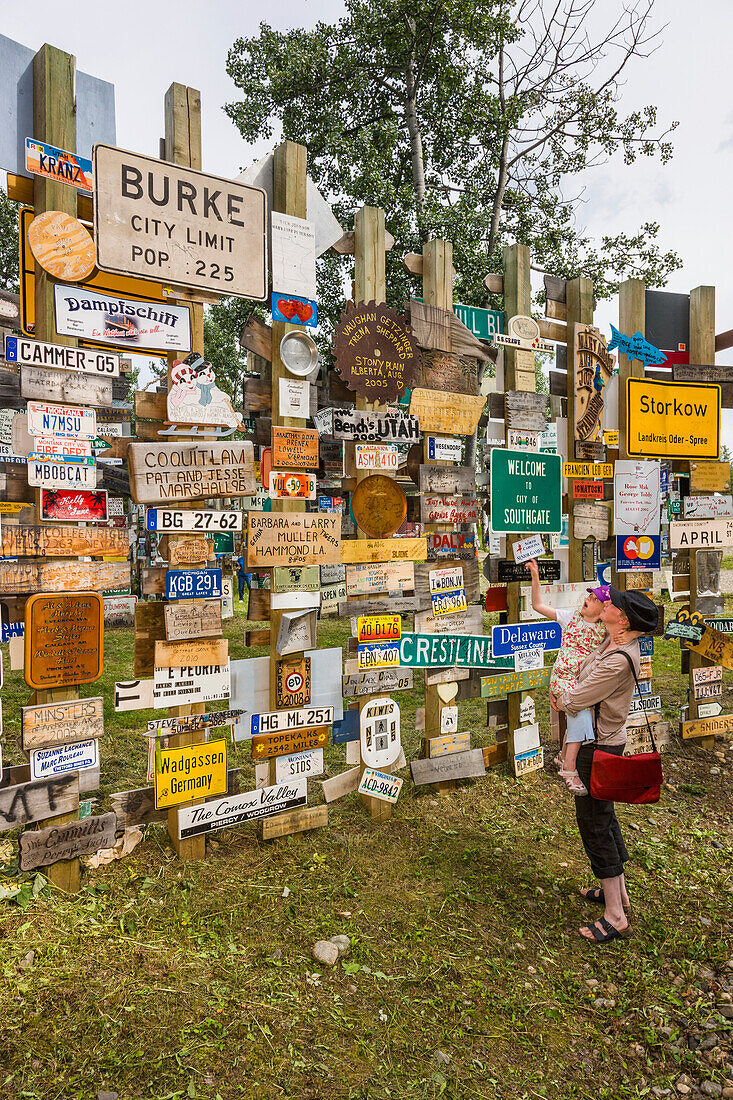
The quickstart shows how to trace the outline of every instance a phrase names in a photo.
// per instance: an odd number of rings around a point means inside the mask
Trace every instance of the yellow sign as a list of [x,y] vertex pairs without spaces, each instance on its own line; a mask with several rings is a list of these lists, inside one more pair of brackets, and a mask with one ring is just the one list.
[[630,457],[653,457],[686,459],[718,459],[720,448],[721,386],[714,384],[663,382],[629,377],[627,381],[627,452]]
[[564,462],[562,472],[564,478],[609,478],[613,477],[613,465],[609,463],[575,462]]
[[[35,261],[28,239],[28,229],[35,216],[35,211],[31,208],[25,207],[20,210],[19,227],[19,252],[21,316],[21,328],[26,335],[34,335],[35,317]],[[164,295],[161,284],[152,281],[109,274],[95,269],[93,275],[77,284],[88,289],[109,294],[161,302],[167,300]]]
[[0,514],[16,514],[26,508],[33,507],[33,505],[31,504],[20,502],[14,502],[0,501]]
[[224,738],[204,744],[190,745],[173,748],[156,750],[155,785],[155,809],[165,809],[199,799],[227,793],[227,742]]
[[401,614],[383,614],[364,617],[359,616],[357,622],[359,643],[387,641],[399,641],[401,637]]
[[603,440],[606,447],[613,448],[619,448],[619,434],[618,430],[609,430],[603,432]]

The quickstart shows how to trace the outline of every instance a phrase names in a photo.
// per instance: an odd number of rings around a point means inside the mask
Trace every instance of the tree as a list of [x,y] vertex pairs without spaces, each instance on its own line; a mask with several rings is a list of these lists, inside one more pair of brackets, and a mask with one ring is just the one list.
[[0,189],[0,289],[18,293],[19,289],[18,223],[18,204],[8,198],[5,192]]

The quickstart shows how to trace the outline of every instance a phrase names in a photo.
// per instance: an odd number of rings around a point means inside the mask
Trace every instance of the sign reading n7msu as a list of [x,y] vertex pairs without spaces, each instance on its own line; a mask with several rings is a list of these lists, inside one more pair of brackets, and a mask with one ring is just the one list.
[[97,143],[94,148],[94,221],[98,268],[104,271],[193,287],[264,301],[268,294],[266,252],[267,203],[265,190]]

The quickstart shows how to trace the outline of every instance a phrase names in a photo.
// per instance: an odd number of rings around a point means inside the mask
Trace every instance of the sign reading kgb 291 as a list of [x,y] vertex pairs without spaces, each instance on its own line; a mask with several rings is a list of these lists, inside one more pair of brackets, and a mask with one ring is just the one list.
[[265,190],[97,143],[94,148],[94,217],[98,267],[102,270],[259,300],[267,298],[266,230],[267,226],[267,204]]

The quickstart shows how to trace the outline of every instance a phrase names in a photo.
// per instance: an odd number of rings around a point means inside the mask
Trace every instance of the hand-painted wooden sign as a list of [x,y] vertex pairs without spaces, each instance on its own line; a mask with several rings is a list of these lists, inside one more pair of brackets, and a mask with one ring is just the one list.
[[170,642],[163,640],[156,640],[154,644],[154,668],[202,666],[225,666],[229,658],[228,649],[228,640],[223,638],[197,638],[189,641]]
[[94,225],[98,267],[105,271],[220,292],[262,301],[267,299],[266,235],[267,231],[267,194],[259,188],[97,143],[94,148]]
[[411,669],[384,669],[358,673],[348,673],[343,676],[343,685],[342,690],[344,698],[352,698],[362,695],[373,695],[381,691],[393,692],[397,690],[405,690],[413,688],[413,673]]
[[493,532],[502,533],[545,532],[558,533],[562,530],[561,488],[561,470],[562,460],[559,455],[506,450],[494,447],[491,452],[491,524]]
[[201,745],[187,745],[156,750],[155,787],[155,803],[157,809],[165,809],[199,798],[224,793],[227,789],[227,743],[224,738]]
[[[500,559],[497,563],[497,578],[499,583],[507,583],[515,581],[526,582],[531,579],[531,574],[525,565]],[[539,576],[542,583],[560,579],[560,560],[540,558],[538,562]]]
[[609,352],[617,348],[622,353],[626,355],[630,362],[637,360],[646,366],[659,365],[666,362],[666,355],[647,341],[639,330],[630,338],[611,325],[612,337],[608,345]]
[[367,766],[363,771],[358,788],[358,793],[385,801],[391,804],[396,804],[404,779]]
[[78,772],[40,780],[22,783],[0,788],[0,832],[15,829],[21,826],[79,810],[79,781]]
[[686,643],[686,648],[698,653],[713,663],[728,669],[733,669],[733,638],[712,628],[705,626],[702,638],[698,641],[691,641]]
[[131,444],[128,450],[128,463],[132,498],[135,503],[156,503],[174,500],[197,500],[211,498],[253,496],[257,490],[254,462],[253,444],[249,441],[190,444],[183,443]]
[[547,686],[550,680],[551,671],[550,667],[536,670],[528,670],[521,672],[500,673],[490,676],[481,677],[481,698],[497,698],[506,694],[524,691]]
[[392,539],[356,539],[343,542],[340,547],[340,561],[345,564],[409,561],[416,562],[425,561],[427,554],[427,543],[425,537],[405,538],[400,537]]
[[451,733],[428,739],[427,743],[428,753],[428,757],[432,759],[470,750],[470,733]]
[[252,760],[260,760],[288,755],[314,749],[323,749],[328,743],[328,726],[313,726],[302,728],[283,730],[253,735],[252,740]]
[[130,564],[118,562],[68,562],[61,561],[37,562],[0,561],[0,594],[36,593],[40,591],[53,592],[72,592],[85,590],[100,591],[110,591],[121,588],[129,591],[130,581]]
[[733,545],[733,518],[722,518],[718,519],[671,521],[670,526],[670,548],[674,550],[685,549],[690,550],[723,548]]
[[626,385],[627,414],[626,431],[627,455],[646,458],[653,456],[663,458],[718,459],[720,450],[721,386],[690,383],[663,382],[646,379],[628,378]]
[[680,724],[683,739],[710,737],[727,734],[733,732],[733,714],[684,722]]
[[414,588],[414,561],[398,561],[394,562],[357,564],[346,567],[346,591],[349,596],[385,592],[394,593],[410,591]]
[[706,462],[690,461],[690,491],[694,493],[703,493],[724,492],[730,489],[730,464],[726,462]]
[[683,497],[682,505],[684,519],[707,519],[733,516],[733,496],[728,494],[724,495]]
[[96,263],[94,242],[88,230],[77,219],[62,211],[48,210],[33,217],[27,231],[28,242],[36,263],[56,279],[65,283],[83,282],[93,273]]
[[412,779],[415,785],[421,785],[441,782],[449,780],[480,777],[486,775],[486,769],[481,748],[462,752],[458,752],[434,758],[417,759],[410,762],[410,767]]
[[280,469],[316,469],[319,465],[319,437],[316,429],[292,428],[273,425],[271,430],[272,446],[271,458],[273,467]]
[[420,499],[420,518],[422,523],[437,523],[466,524],[479,522],[480,516],[480,506],[475,495],[447,496],[438,496],[430,494],[421,494]]
[[79,821],[72,821],[38,830],[24,830],[19,839],[19,868],[24,871],[93,853],[101,849],[114,846],[117,826],[117,815],[110,812],[102,815],[89,817]]
[[506,391],[505,396],[505,420],[507,428],[541,432],[547,427],[548,400],[547,395],[524,391]]
[[222,569],[217,567],[212,569],[169,569],[166,573],[166,599],[170,600],[218,597],[222,596]]
[[482,628],[482,610],[480,605],[471,605],[466,610],[438,616],[433,615],[432,609],[416,612],[414,622],[416,634],[457,634],[476,635],[480,633]]
[[478,359],[471,355],[460,355],[454,352],[422,347],[420,351],[420,368],[415,378],[415,384],[453,393],[476,395],[478,391]]
[[399,399],[411,385],[419,360],[419,355],[405,318],[386,305],[373,302],[349,302],[336,327],[333,342],[333,351],[336,367],[346,385],[360,396],[372,402],[387,403]]
[[604,404],[603,391],[612,375],[615,357],[609,354],[605,341],[598,330],[591,326],[576,324],[574,328],[573,348],[575,400],[575,438],[584,441],[601,440],[601,424]]
[[387,539],[399,529],[404,521],[407,511],[407,500],[404,490],[393,478],[383,474],[372,474],[363,479],[357,486],[351,498],[351,507],[354,519],[358,525],[369,537],[377,539]]
[[27,685],[39,690],[70,685],[96,682],[102,674],[103,660],[103,629],[104,605],[102,597],[97,592],[79,592],[72,595],[55,595],[37,594],[29,596],[25,608],[25,643],[24,674]]
[[420,428],[416,417],[396,411],[384,412],[368,412],[352,409],[334,408],[332,436],[336,440],[350,440],[356,442],[413,442],[420,437]]
[[554,650],[559,649],[562,641],[562,630],[557,622],[543,621],[539,622],[493,626],[492,631],[492,645],[493,653],[497,656],[513,654],[520,651],[531,649]]
[[220,635],[222,630],[221,601],[212,597],[195,603],[175,603],[166,605],[164,609],[166,637],[170,642]]
[[247,563],[249,567],[286,565],[335,564],[341,561],[341,525],[340,516],[329,514],[250,512],[248,518]]
[[613,477],[614,471],[613,463],[580,462],[563,462],[562,467],[562,476],[566,478],[609,478]]
[[77,372],[22,364],[20,368],[21,384],[21,397],[35,401],[47,401],[51,400],[71,405],[82,402],[86,405],[98,407],[111,407],[113,403],[113,383],[111,377],[93,376]]
[[94,467],[75,462],[67,462],[62,458],[53,458],[39,460],[29,458],[27,466],[27,477],[29,486],[50,489],[75,489],[87,490],[95,487],[97,482],[97,472]]
[[574,506],[572,517],[573,536],[577,541],[591,538],[602,541],[608,538],[609,532],[609,509],[600,504],[579,502]]
[[100,738],[104,732],[102,696],[75,700],[28,706],[22,708],[21,746],[24,752],[87,740]]
[[428,560],[438,560],[445,557],[460,559],[471,559],[475,557],[475,536],[473,532],[451,531],[453,532],[436,532],[427,534],[427,552]]
[[57,525],[28,525],[4,524],[0,536],[1,553],[3,557],[64,557],[102,555],[126,555],[129,551],[128,530],[115,528],[72,527]]
[[305,707],[311,703],[311,658],[307,656],[285,658],[277,662],[275,679],[276,691],[276,708],[281,709],[288,709]]
[[118,354],[97,350],[55,344],[6,334],[5,339],[5,361],[22,365],[51,368],[66,371],[74,371],[111,378],[120,376],[120,358]]
[[27,407],[27,430],[31,435],[52,436],[74,440],[81,439],[93,439],[97,436],[95,410],[82,407],[68,407],[33,401],[29,401]]
[[186,807],[178,812],[179,835],[181,839],[208,833],[215,830],[278,814],[307,804],[307,777],[297,779],[248,792],[207,802],[202,805]]
[[445,392],[438,390],[416,388],[412,390],[410,401],[410,414],[418,420],[421,432],[464,436],[473,434],[476,429],[486,401],[484,397]]
[[62,521],[83,521],[90,522],[105,521],[108,516],[108,496],[105,490],[86,491],[82,490],[51,490],[41,489],[41,521],[57,520]]

